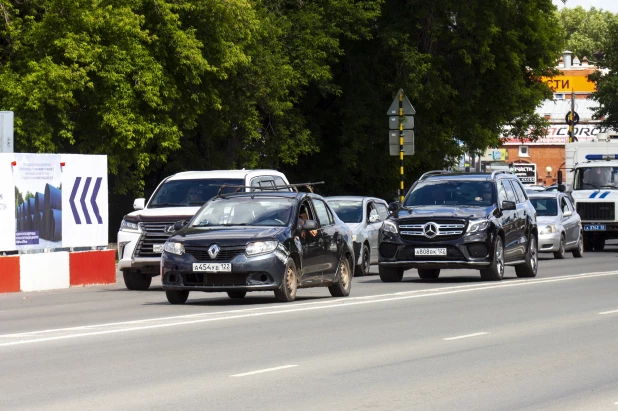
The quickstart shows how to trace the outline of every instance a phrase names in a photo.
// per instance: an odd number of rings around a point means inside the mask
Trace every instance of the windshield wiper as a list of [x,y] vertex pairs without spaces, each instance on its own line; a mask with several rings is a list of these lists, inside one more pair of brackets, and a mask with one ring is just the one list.
[[235,224],[230,223],[227,223],[223,224],[218,224],[221,226],[246,226],[250,224],[244,223],[233,223]]
[[584,183],[583,181],[582,186],[590,186],[597,190],[600,190],[600,188],[593,184],[585,182]]

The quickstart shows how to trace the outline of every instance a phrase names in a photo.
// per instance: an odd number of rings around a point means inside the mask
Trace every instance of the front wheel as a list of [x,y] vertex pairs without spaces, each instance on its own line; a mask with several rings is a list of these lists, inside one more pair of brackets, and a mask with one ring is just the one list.
[[530,238],[527,252],[525,258],[525,263],[515,266],[516,274],[519,278],[526,277],[536,277],[538,269],[538,265],[537,240],[536,236],[532,234]]
[[380,278],[382,282],[401,282],[403,275],[404,271],[402,268],[392,267],[379,266],[379,272]]
[[352,275],[350,271],[350,265],[348,259],[344,257],[340,263],[339,270],[338,281],[334,284],[328,287],[331,296],[336,297],[347,297],[350,293],[352,280]]
[[564,259],[566,254],[566,249],[565,251],[566,246],[565,244],[565,240],[564,236],[561,236],[559,247],[558,251],[557,251],[553,253],[555,259]]
[[129,271],[123,271],[123,278],[127,289],[132,290],[144,291],[149,289],[152,280],[151,276],[143,274],[139,272]]
[[438,278],[440,273],[440,269],[418,269],[418,274],[421,279],[436,279]]
[[297,270],[294,262],[291,258],[287,260],[285,272],[280,288],[274,291],[275,297],[279,302],[291,302],[295,300],[297,291],[298,283],[298,279]]
[[187,300],[189,295],[189,291],[185,290],[167,290],[165,291],[168,302],[175,305],[184,304]]
[[584,239],[583,233],[580,233],[580,236],[578,244],[576,249],[573,250],[572,253],[575,258],[582,258],[584,253],[584,242],[583,237]]
[[504,248],[501,236],[497,236],[494,246],[493,253],[493,258],[488,268],[480,271],[481,278],[486,281],[498,281],[502,280],[504,273]]

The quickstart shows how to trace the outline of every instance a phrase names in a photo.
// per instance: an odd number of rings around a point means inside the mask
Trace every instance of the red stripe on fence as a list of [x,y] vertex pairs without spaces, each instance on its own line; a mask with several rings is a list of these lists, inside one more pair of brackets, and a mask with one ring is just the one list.
[[92,284],[112,284],[116,282],[115,254],[115,250],[103,250],[99,251],[71,252],[69,255],[70,281],[70,286],[80,286]]
[[0,256],[0,293],[15,292],[20,292],[20,261],[19,256]]

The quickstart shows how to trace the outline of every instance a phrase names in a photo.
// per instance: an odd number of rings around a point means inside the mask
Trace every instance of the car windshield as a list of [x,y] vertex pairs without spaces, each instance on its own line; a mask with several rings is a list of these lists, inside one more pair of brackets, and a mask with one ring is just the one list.
[[576,169],[573,190],[590,190],[608,188],[618,188],[618,167],[584,167]]
[[537,212],[537,216],[556,216],[558,212],[557,201],[555,198],[535,198],[531,197],[530,201],[536,210]]
[[191,225],[193,227],[228,226],[285,226],[289,223],[295,199],[279,198],[257,198],[245,197],[227,198],[223,198],[219,198],[207,204],[195,217]]
[[494,204],[494,200],[493,183],[486,181],[425,180],[419,183],[415,186],[413,191],[407,196],[404,203],[404,207],[439,205],[466,206],[489,206]]
[[342,221],[346,223],[358,223],[362,222],[363,212],[362,201],[336,200],[328,200],[328,203]]
[[[238,186],[244,184],[244,180],[240,179],[195,179],[191,180],[169,180],[160,186],[158,190],[154,193],[148,208],[166,207],[201,206],[215,196],[222,185],[234,185]],[[221,193],[235,192],[237,188],[229,187],[223,189]]]

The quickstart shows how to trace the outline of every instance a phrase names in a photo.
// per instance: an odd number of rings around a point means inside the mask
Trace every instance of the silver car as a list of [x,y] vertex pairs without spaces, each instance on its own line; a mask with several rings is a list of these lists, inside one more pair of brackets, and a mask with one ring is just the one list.
[[339,197],[327,197],[326,200],[331,207],[337,214],[340,219],[347,224],[352,231],[353,237],[354,254],[357,258],[355,275],[363,276],[369,273],[370,265],[378,262],[378,233],[383,221],[389,216],[388,203],[381,199],[372,197],[350,196],[341,196]]
[[555,258],[560,259],[564,258],[567,251],[572,251],[573,256],[577,258],[582,257],[584,252],[583,241],[583,232],[581,220],[571,201],[567,195],[561,192],[537,192],[539,193],[529,194],[529,198],[537,212],[537,222],[539,231],[538,242],[538,252],[553,252]]

